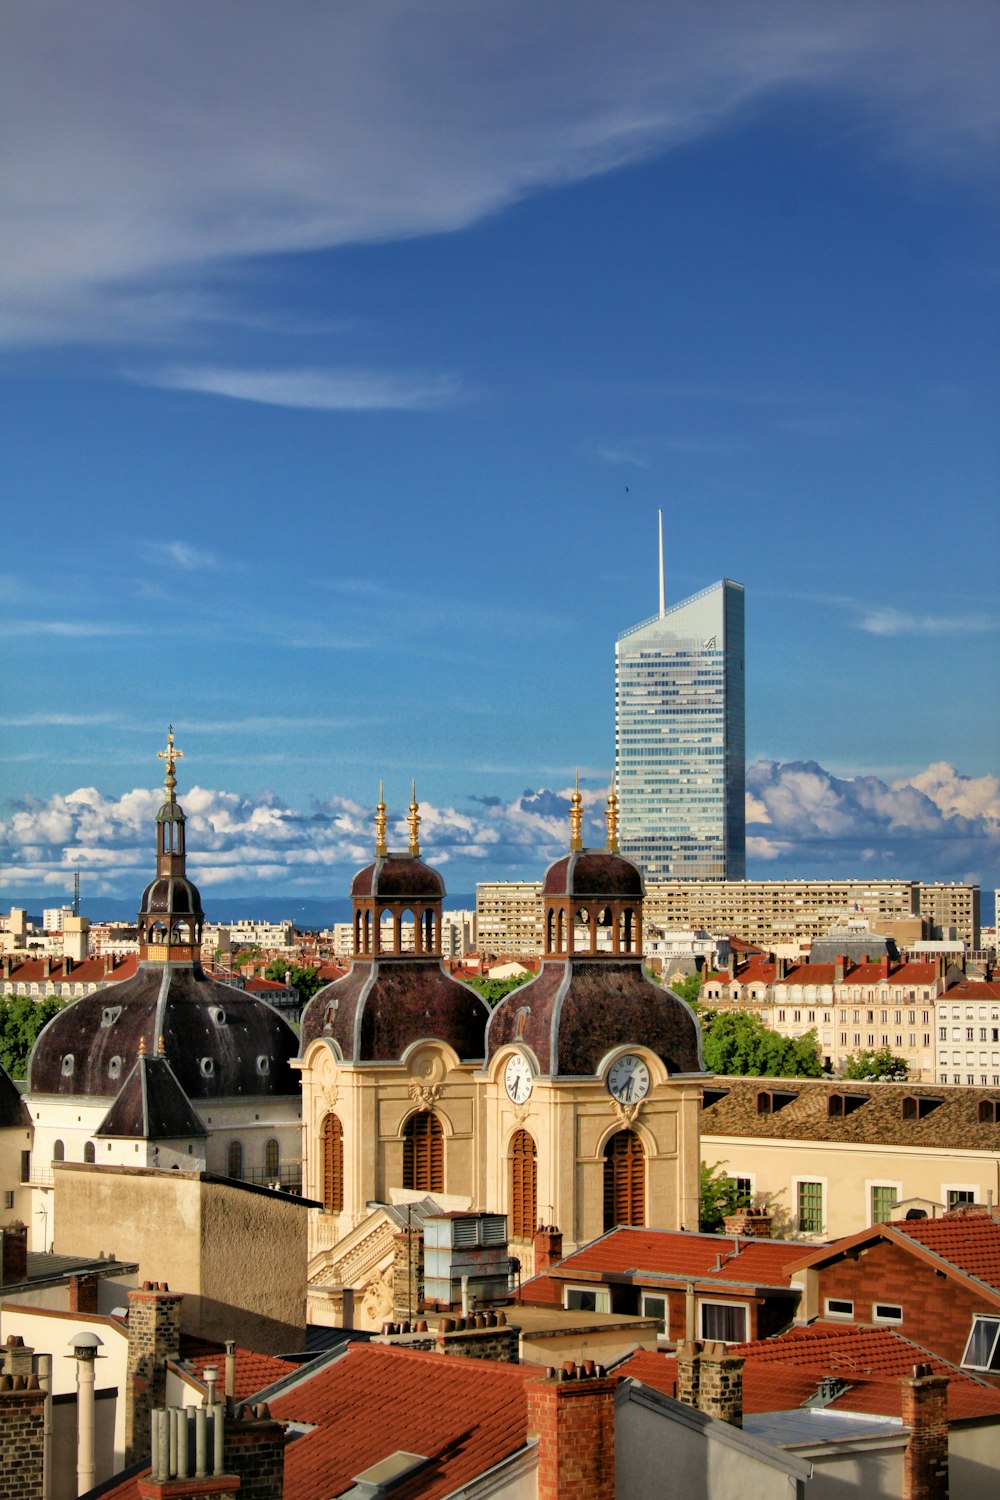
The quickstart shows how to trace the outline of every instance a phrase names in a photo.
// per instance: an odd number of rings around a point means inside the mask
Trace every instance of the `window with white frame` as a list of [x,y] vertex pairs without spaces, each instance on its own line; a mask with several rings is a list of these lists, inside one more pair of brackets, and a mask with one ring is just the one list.
[[824,1313],[826,1317],[833,1319],[853,1319],[854,1313],[854,1300],[843,1298],[826,1298],[824,1305]]
[[903,1320],[903,1309],[901,1305],[878,1302],[873,1304],[872,1311],[873,1322],[880,1324],[901,1324]]
[[823,1233],[823,1185],[820,1181],[800,1181],[796,1184],[797,1224],[800,1233]]
[[976,1188],[968,1185],[946,1186],[943,1194],[949,1210],[968,1204],[973,1204],[976,1200]]
[[641,1296],[641,1315],[647,1318],[654,1318],[657,1322],[657,1328],[658,1336],[665,1337],[669,1334],[668,1315],[668,1298],[662,1294],[654,1294],[643,1292]]
[[748,1339],[748,1308],[746,1304],[738,1303],[700,1301],[699,1306],[699,1337],[705,1340],[733,1343],[744,1342]]
[[1000,1373],[1000,1317],[975,1315],[969,1337],[961,1362],[963,1367],[985,1372]]
[[571,1310],[606,1313],[610,1312],[610,1292],[608,1288],[589,1286],[567,1286],[564,1290],[564,1309]]

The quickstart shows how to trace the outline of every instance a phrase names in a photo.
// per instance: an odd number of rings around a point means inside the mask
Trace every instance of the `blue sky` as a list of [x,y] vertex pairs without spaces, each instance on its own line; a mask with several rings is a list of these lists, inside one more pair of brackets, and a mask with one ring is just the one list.
[[93,891],[131,894],[148,866],[145,801],[168,719],[187,754],[180,773],[202,880],[217,889],[337,894],[366,847],[377,776],[401,813],[416,775],[428,845],[456,891],[484,878],[535,874],[563,840],[563,798],[577,764],[596,810],[611,767],[613,639],[656,607],[656,507],[665,508],[668,599],[730,575],[747,585],[751,872],[894,874],[1000,882],[997,552],[997,10],[989,4],[430,4],[77,4],[47,0],[8,15],[4,49],[1,481],[11,519],[1,572],[8,688],[3,713],[0,891],[61,891],[78,865]]

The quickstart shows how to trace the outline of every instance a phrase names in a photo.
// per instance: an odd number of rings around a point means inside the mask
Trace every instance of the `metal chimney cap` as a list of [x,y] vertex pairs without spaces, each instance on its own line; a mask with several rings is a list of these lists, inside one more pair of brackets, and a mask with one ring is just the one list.
[[70,1338],[69,1345],[75,1350],[94,1351],[98,1348],[103,1346],[103,1341],[97,1334],[89,1332],[81,1332]]

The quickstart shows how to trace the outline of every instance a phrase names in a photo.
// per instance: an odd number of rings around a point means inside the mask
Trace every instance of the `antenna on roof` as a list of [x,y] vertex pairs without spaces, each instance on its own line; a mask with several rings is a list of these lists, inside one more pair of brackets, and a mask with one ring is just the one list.
[[79,917],[80,913],[80,872],[76,871],[74,875],[73,908],[73,913],[74,917]]
[[659,615],[661,619],[665,614],[664,559],[662,509],[658,513],[659,539]]

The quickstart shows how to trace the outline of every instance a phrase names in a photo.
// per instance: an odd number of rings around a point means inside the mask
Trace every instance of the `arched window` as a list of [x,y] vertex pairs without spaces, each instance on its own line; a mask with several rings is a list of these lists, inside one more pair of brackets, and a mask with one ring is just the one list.
[[360,910],[355,912],[354,921],[354,947],[356,955],[362,951],[362,921]]
[[403,1188],[428,1192],[444,1191],[444,1165],[443,1132],[440,1122],[433,1113],[425,1111],[410,1116],[405,1125],[403,1136]]
[[370,911],[366,910],[364,914],[364,954],[370,954],[372,945],[372,915]]
[[512,1137],[509,1149],[509,1231],[512,1238],[522,1239],[532,1237],[536,1226],[537,1210],[537,1155],[535,1141],[529,1132],[519,1128]]
[[52,1158],[53,1162],[61,1162],[65,1161],[65,1149],[63,1140],[57,1140],[53,1143]]
[[546,925],[546,949],[549,953],[553,951],[554,937],[554,910],[550,907],[547,912]]
[[278,1181],[280,1173],[280,1151],[278,1139],[270,1138],[265,1142],[264,1162],[265,1176],[269,1182]]
[[428,953],[434,953],[438,945],[436,933],[436,913],[432,910],[427,910],[424,915],[424,951]]
[[94,1141],[86,1141],[84,1148],[84,1162],[92,1164],[96,1162],[96,1147]]
[[322,1155],[322,1199],[324,1210],[328,1212],[341,1212],[344,1205],[343,1176],[343,1128],[338,1116],[329,1112],[324,1118],[321,1129]]
[[632,908],[627,908],[622,912],[621,923],[621,936],[620,947],[622,952],[631,953],[635,945],[635,914]]
[[645,1226],[645,1155],[641,1140],[635,1132],[625,1129],[611,1137],[604,1150],[604,1231],[619,1225],[641,1227]]
[[242,1144],[235,1140],[229,1143],[227,1155],[227,1177],[239,1180],[243,1178],[243,1151]]

